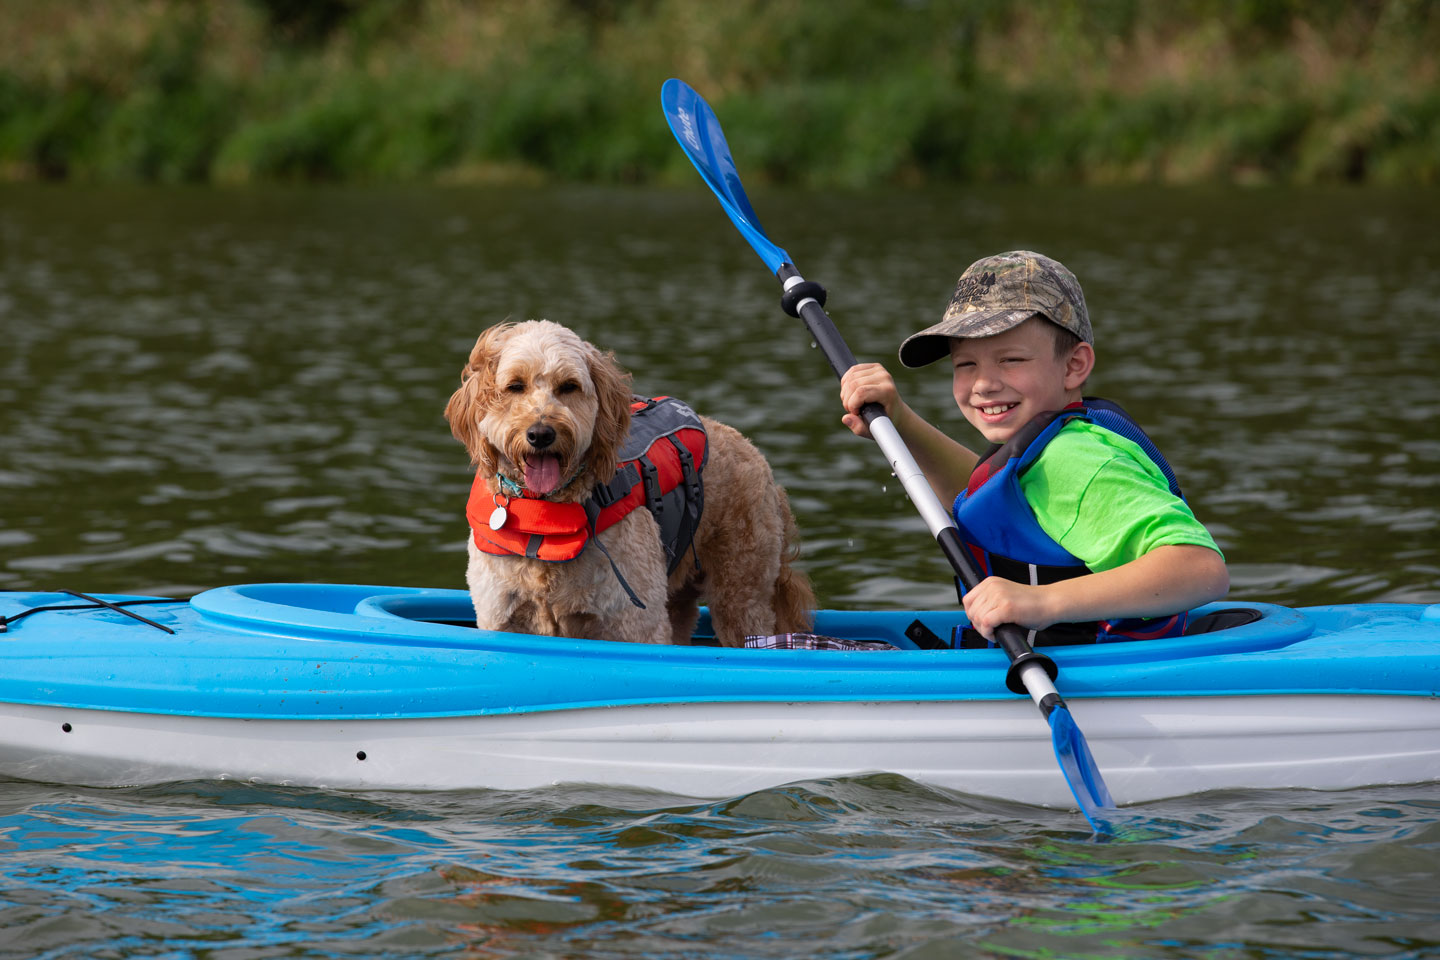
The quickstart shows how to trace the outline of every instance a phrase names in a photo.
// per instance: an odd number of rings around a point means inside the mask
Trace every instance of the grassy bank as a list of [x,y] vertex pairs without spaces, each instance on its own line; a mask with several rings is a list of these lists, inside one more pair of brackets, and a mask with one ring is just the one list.
[[658,87],[667,76],[681,76],[706,95],[722,117],[748,176],[814,184],[860,185],[932,181],[1440,183],[1440,3],[1427,0],[774,0],[4,0],[0,19],[0,178],[169,181],[360,180],[468,182],[554,179],[632,182],[689,176],[658,111]]

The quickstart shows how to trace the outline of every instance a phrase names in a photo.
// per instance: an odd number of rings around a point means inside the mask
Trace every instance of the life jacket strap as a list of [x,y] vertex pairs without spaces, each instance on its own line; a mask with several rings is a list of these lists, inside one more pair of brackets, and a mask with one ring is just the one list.
[[[690,516],[692,526],[698,526],[702,507],[702,488],[699,471],[695,468],[694,457],[690,450],[673,432],[665,437],[674,448],[681,462],[682,478],[688,492],[685,503],[686,513]],[[689,545],[696,571],[702,569],[692,534]],[[672,565],[675,558],[671,557]]]
[[617,580],[628,596],[633,605],[640,609],[647,609],[644,603],[640,600],[621,573],[613,558],[597,534],[593,532],[593,523],[591,540],[607,559]]

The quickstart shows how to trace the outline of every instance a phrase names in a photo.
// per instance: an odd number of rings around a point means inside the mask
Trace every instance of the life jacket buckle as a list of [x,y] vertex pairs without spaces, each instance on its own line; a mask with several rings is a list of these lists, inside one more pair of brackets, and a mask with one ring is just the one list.
[[663,510],[663,504],[664,496],[661,489],[658,467],[646,456],[639,458],[638,463],[642,474],[647,505],[650,512],[658,518]]
[[633,464],[622,464],[608,484],[598,485],[592,488],[590,499],[600,508],[607,507],[623,498],[633,487],[639,478]]

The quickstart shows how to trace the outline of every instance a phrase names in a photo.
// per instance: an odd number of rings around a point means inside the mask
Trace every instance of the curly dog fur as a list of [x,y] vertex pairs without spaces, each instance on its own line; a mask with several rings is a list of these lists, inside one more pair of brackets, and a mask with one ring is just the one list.
[[[693,542],[698,565],[688,557],[668,576],[658,525],[648,510],[638,508],[600,535],[601,542],[645,607],[636,608],[621,586],[603,552],[587,548],[574,560],[559,563],[481,552],[469,536],[467,580],[480,628],[547,635],[651,643],[688,644],[698,618],[698,603],[709,603],[715,635],[724,646],[741,646],[745,636],[808,630],[815,602],[807,577],[791,565],[798,554],[798,531],[786,497],[760,452],[734,428],[704,417],[710,454],[704,474],[705,505]],[[614,359],[563,326],[546,320],[494,325],[479,336],[444,414],[492,492],[501,492],[500,475],[556,502],[583,502],[596,484],[610,481],[630,424],[631,378]]]

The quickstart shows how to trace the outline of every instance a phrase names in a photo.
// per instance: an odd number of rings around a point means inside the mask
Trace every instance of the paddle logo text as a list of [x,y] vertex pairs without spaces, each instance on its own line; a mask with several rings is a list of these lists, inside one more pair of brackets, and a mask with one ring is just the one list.
[[676,113],[681,123],[683,135],[693,150],[700,151],[701,144],[690,113],[683,108],[677,106]]

